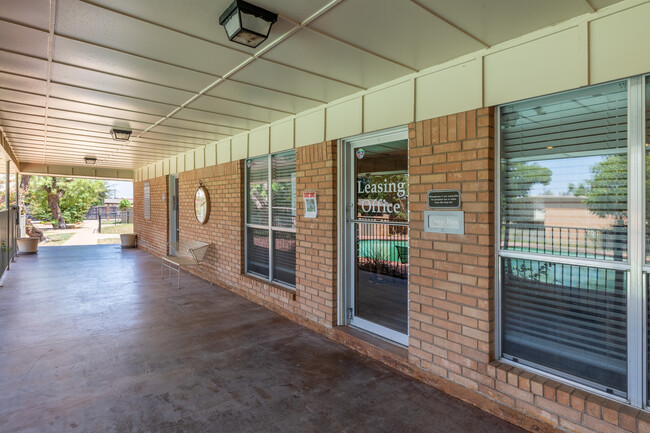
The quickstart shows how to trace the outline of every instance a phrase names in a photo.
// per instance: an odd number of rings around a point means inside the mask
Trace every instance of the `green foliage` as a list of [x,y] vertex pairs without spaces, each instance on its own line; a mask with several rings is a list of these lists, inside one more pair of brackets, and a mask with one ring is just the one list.
[[91,205],[102,203],[102,195],[106,191],[104,181],[85,179],[70,179],[58,178],[55,183],[51,177],[32,176],[26,200],[34,217],[41,220],[53,220],[52,211],[48,202],[48,188],[52,193],[60,195],[59,204],[64,220],[68,223],[82,222]]
[[132,207],[131,202],[127,199],[122,199],[119,204],[119,210],[123,210],[128,209]]
[[[615,218],[620,221],[627,216],[627,154],[620,154],[607,157],[591,168],[592,178],[578,185],[569,184],[569,191],[576,196],[584,196],[586,205],[589,210],[600,217],[605,217],[610,216]],[[648,198],[648,181],[646,177],[646,201]],[[646,164],[650,163],[650,159],[646,158]]]
[[533,186],[537,184],[547,185],[551,182],[552,174],[551,170],[536,163],[524,162],[508,162],[501,164],[502,191],[501,196],[501,218],[505,221],[511,218],[509,206],[513,206],[512,200],[519,197],[528,197]]

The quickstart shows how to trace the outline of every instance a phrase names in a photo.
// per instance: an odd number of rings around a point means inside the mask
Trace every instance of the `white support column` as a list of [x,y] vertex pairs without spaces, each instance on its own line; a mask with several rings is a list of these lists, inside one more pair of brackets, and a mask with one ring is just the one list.
[[6,175],[5,178],[5,204],[7,219],[7,230],[5,244],[5,248],[7,263],[7,270],[10,270],[11,254],[10,248],[11,249],[13,245],[11,234],[11,227],[12,223],[11,219],[10,202],[10,162],[11,161],[7,160],[5,170]]

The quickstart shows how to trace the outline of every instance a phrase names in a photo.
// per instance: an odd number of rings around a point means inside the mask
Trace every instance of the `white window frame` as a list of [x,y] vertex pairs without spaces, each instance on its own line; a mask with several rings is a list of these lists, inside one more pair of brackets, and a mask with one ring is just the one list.
[[[504,363],[516,366],[577,388],[640,408],[648,409],[647,376],[648,372],[647,357],[647,306],[648,298],[645,278],[650,272],[650,264],[645,264],[645,206],[645,184],[646,180],[645,165],[646,152],[645,139],[646,126],[645,121],[645,80],[650,80],[650,76],[638,76],[627,79],[628,97],[628,143],[627,147],[628,165],[628,261],[620,263],[607,262],[599,260],[500,250],[501,211],[500,207],[501,199],[501,150],[500,105],[495,108],[495,256],[495,317],[495,357]],[[627,396],[619,397],[594,386],[593,387],[560,373],[518,362],[505,358],[502,349],[502,312],[501,257],[508,257],[610,269],[623,270],[628,273],[627,304]]]
[[[278,155],[287,154],[291,152],[295,154],[295,150],[289,150],[246,159],[245,174],[245,183],[244,242],[245,273],[281,286],[295,291],[295,285],[291,285],[285,282],[274,279],[274,232],[296,233],[296,228],[273,227],[272,222],[272,161],[272,157]],[[268,224],[252,224],[248,223],[249,201],[249,172],[248,161],[264,158],[267,157],[268,192]],[[249,271],[248,254],[248,228],[267,230],[269,234],[269,273],[268,277],[261,274]]]

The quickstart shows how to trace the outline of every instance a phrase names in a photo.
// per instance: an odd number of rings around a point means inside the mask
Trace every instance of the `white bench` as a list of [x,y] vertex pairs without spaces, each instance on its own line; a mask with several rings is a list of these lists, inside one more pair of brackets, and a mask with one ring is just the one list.
[[169,282],[171,283],[171,271],[177,271],[177,288],[180,288],[180,274],[181,266],[198,266],[200,271],[200,265],[210,244],[205,242],[195,241],[181,241],[169,243],[170,248],[177,255],[167,255],[162,257],[161,268],[161,278],[164,278],[164,267],[168,268],[168,274]]

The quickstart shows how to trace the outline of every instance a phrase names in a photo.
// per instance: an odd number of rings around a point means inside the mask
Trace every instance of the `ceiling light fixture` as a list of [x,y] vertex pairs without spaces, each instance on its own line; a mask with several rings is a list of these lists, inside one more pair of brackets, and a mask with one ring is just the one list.
[[111,131],[111,135],[114,141],[129,141],[132,131],[128,130],[112,129]]
[[86,164],[92,165],[96,164],[97,160],[97,158],[93,157],[84,157],[84,160]]
[[277,21],[277,14],[264,9],[241,0],[234,0],[232,4],[222,14],[219,19],[219,24],[223,25],[226,31],[229,40],[250,47],[255,48],[267,39],[272,25]]

